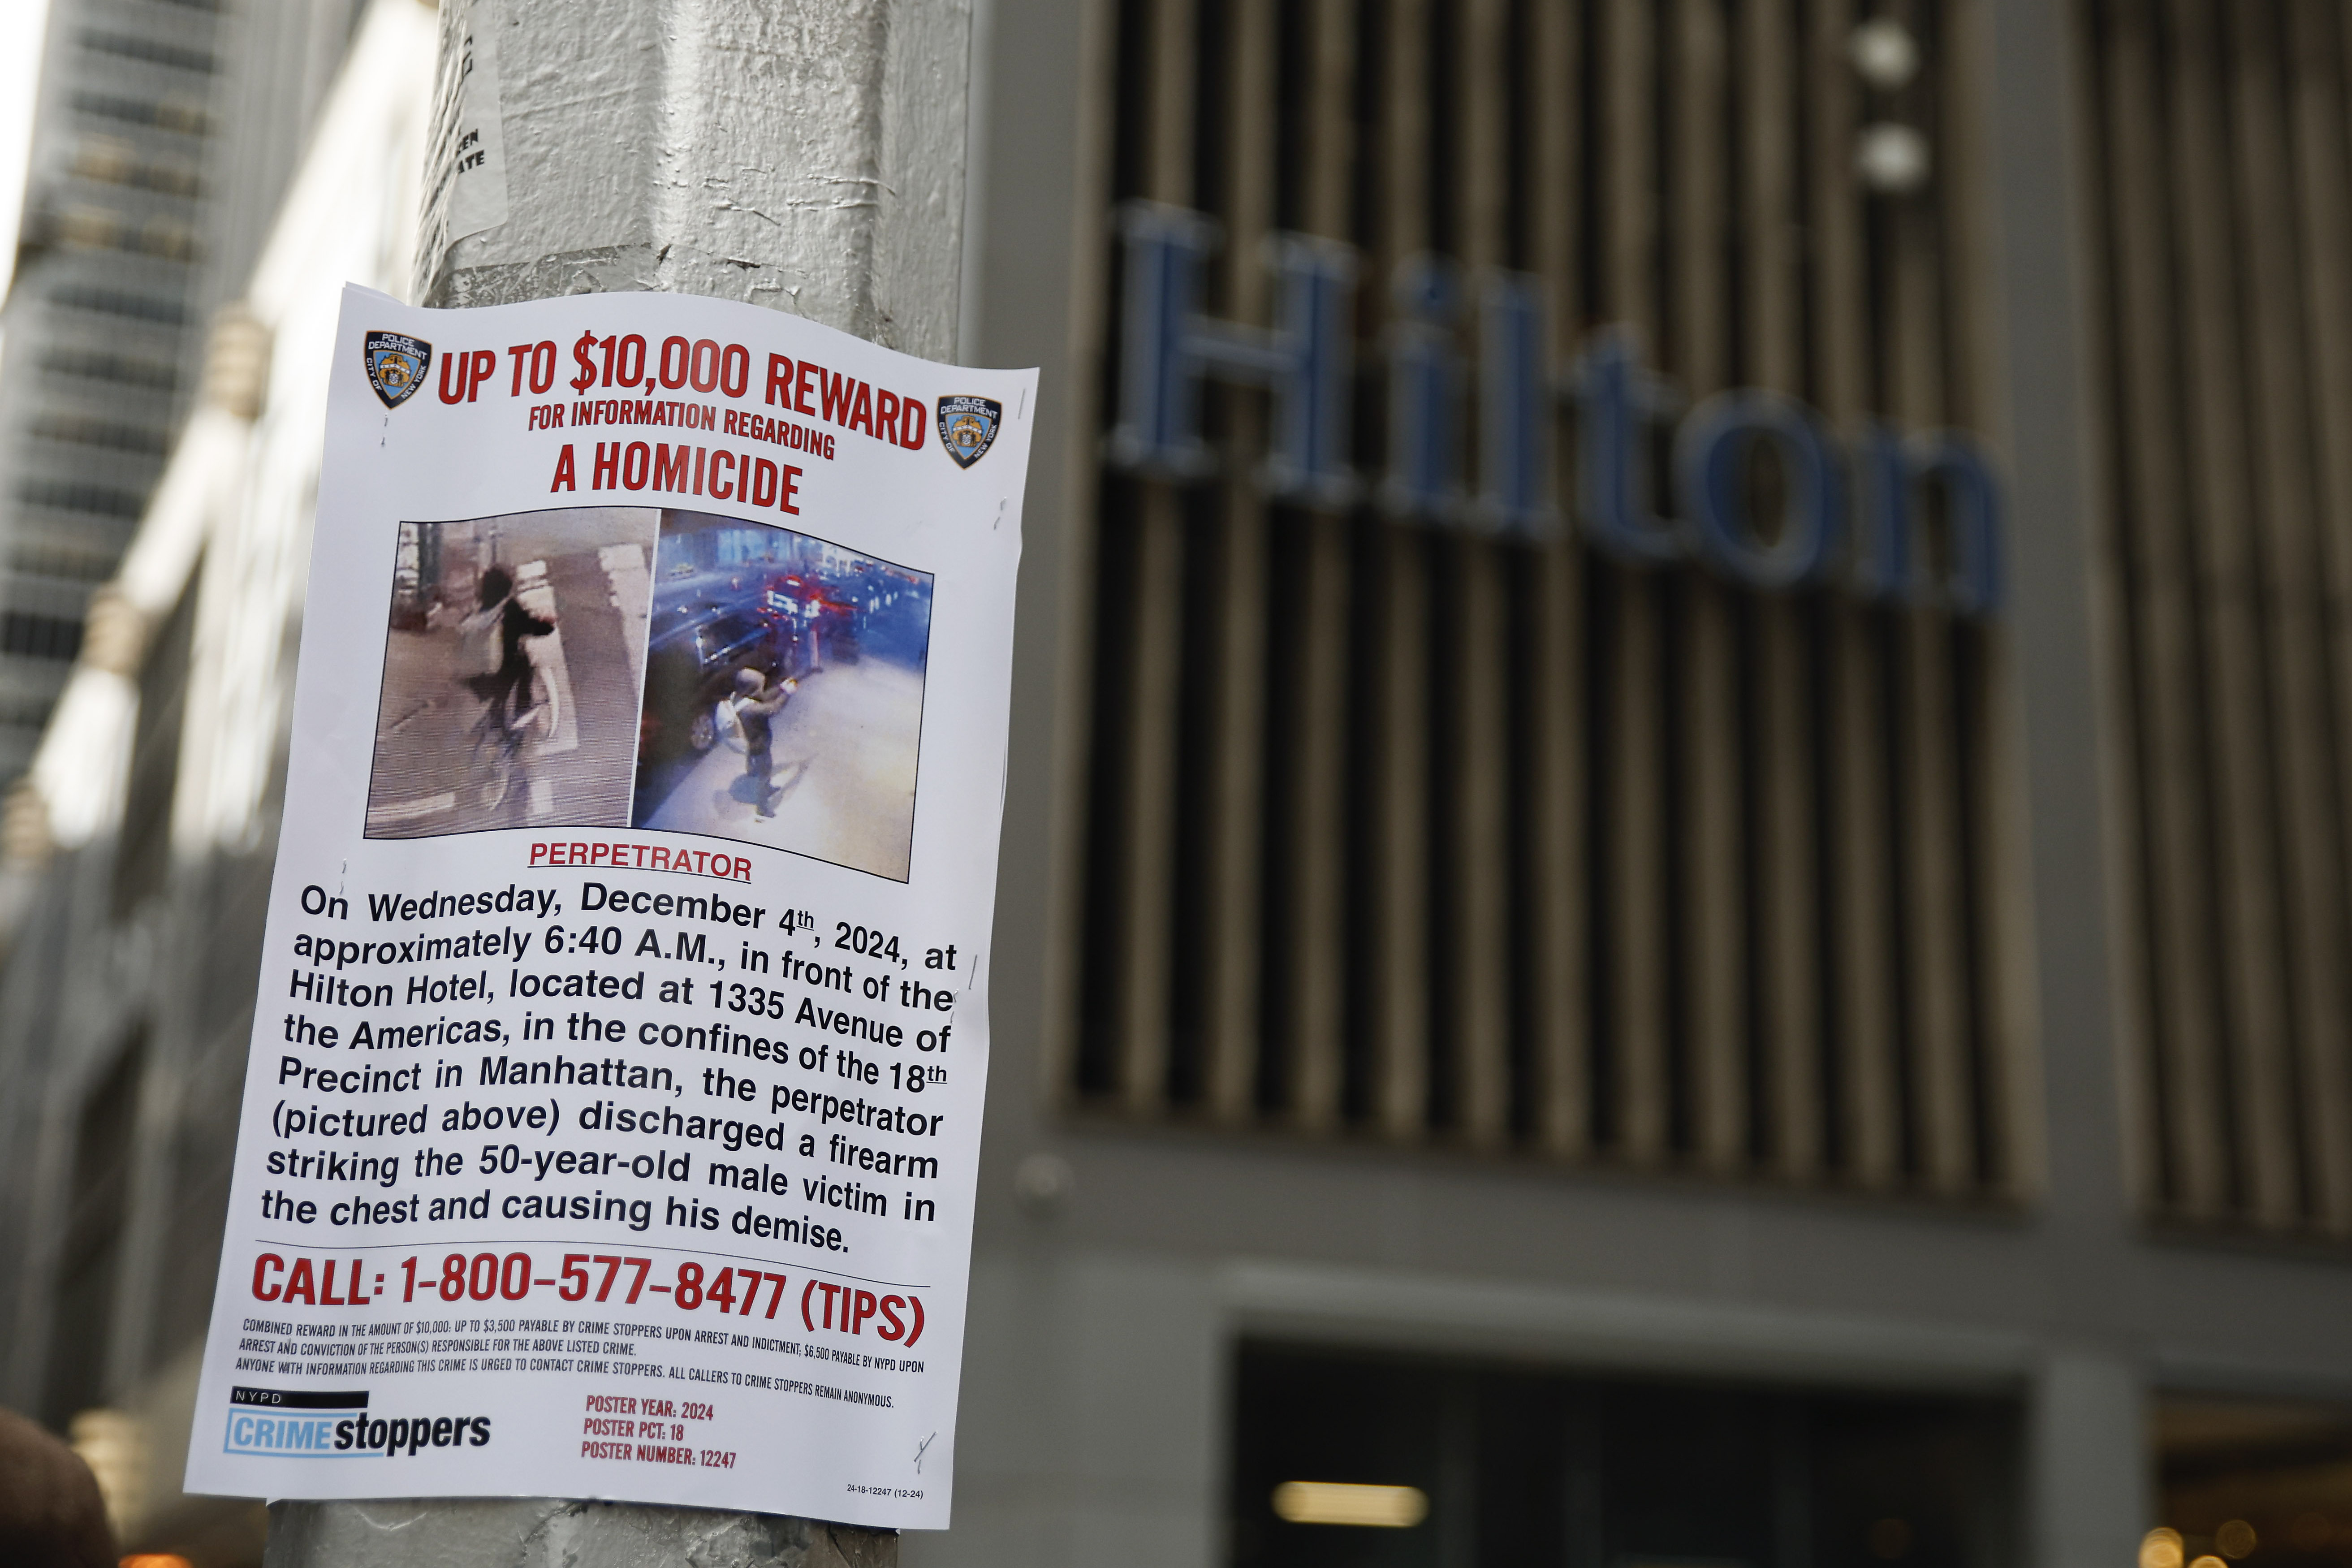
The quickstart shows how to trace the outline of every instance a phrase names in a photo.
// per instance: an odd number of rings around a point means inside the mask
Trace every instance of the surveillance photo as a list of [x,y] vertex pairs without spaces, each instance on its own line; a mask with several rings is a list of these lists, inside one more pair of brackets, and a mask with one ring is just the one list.
[[654,509],[584,508],[400,526],[365,832],[370,838],[404,838],[517,826],[627,826],[651,595],[648,567],[661,515]]
[[786,530],[691,512],[662,513],[632,825],[765,844],[901,881],[908,877],[932,587],[930,576]]

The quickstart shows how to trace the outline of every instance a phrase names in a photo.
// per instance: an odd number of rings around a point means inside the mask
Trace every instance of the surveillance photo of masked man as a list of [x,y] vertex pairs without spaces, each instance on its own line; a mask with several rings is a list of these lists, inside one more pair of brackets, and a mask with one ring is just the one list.
[[787,678],[772,684],[764,672],[749,665],[736,671],[734,695],[725,700],[731,721],[731,742],[745,753],[744,780],[759,817],[773,817],[778,791],[773,781],[773,733],[772,721],[797,689],[798,680]]
[[671,510],[662,515],[632,826],[755,842],[902,881],[908,877],[931,604],[931,576],[793,531],[711,514]]

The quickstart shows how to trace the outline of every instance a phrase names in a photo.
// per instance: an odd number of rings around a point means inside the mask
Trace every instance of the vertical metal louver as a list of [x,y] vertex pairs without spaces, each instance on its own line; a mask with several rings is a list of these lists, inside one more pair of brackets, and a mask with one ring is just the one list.
[[[1917,590],[1957,548],[1949,504],[1922,490],[1918,571],[1871,589],[1853,531],[1822,576],[1782,592],[1742,584],[1670,549],[1637,563],[1580,527],[1580,415],[1545,391],[1539,502],[1505,527],[1477,477],[1505,419],[1481,303],[1515,286],[1541,302],[1546,374],[1563,376],[1598,344],[1632,344],[1691,404],[1734,387],[1804,401],[1845,444],[1983,424],[1969,5],[1780,0],[1122,0],[1105,10],[1097,429],[1118,422],[1129,291],[1115,215],[1138,199],[1214,219],[1201,310],[1217,321],[1268,330],[1287,308],[1269,236],[1337,241],[1354,256],[1349,458],[1362,482],[1352,500],[1288,500],[1265,479],[1279,401],[1226,377],[1203,385],[1199,430],[1213,461],[1190,476],[1125,464],[1107,439],[1084,551],[1086,689],[1060,1071],[1074,1107],[1119,1115],[1964,1197],[2021,1192],[2028,1036],[2000,630],[1946,592]],[[1423,429],[1398,387],[1433,331],[1456,346],[1460,423]],[[1875,12],[1901,22],[1924,65],[1902,85],[1870,86],[1853,65],[1853,29]],[[1924,185],[1873,195],[1856,162],[1874,125],[1933,157]],[[1788,463],[1759,456],[1736,473],[1768,547],[1789,537]],[[1662,421],[1655,460],[1633,465],[1664,511],[1675,481]],[[1400,503],[1407,475],[1459,479],[1447,505]],[[1868,465],[1839,462],[1843,513],[1863,511]]]
[[2079,8],[2090,162],[2086,189],[2099,339],[2092,363],[2103,428],[2101,621],[2112,723],[2124,1034],[2135,1070],[2143,1197],[2159,1217],[2286,1232],[2352,1234],[2352,1076],[2347,1076],[2347,816],[2352,798],[2352,28],[2328,0],[2089,0]]

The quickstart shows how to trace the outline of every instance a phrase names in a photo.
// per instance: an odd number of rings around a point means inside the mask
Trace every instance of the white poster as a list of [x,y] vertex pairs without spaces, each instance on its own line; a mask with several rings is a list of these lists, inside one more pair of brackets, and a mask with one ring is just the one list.
[[337,341],[286,797],[228,1222],[187,1474],[189,1490],[284,1499],[549,1494],[751,1510],[892,1528],[947,1525],[988,1029],[988,954],[1002,801],[1019,530],[1036,378],[919,362],[782,313],[704,299],[631,292],[445,313],[349,289]]

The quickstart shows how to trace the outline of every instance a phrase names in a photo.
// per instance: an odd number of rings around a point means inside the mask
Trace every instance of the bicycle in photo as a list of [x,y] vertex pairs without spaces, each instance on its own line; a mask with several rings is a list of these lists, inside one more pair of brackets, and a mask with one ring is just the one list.
[[531,783],[530,747],[553,736],[560,717],[559,700],[546,672],[534,662],[526,681],[514,690],[500,690],[490,697],[470,731],[467,804],[477,812],[499,816],[501,825],[512,825],[517,811],[510,802],[529,802]]

